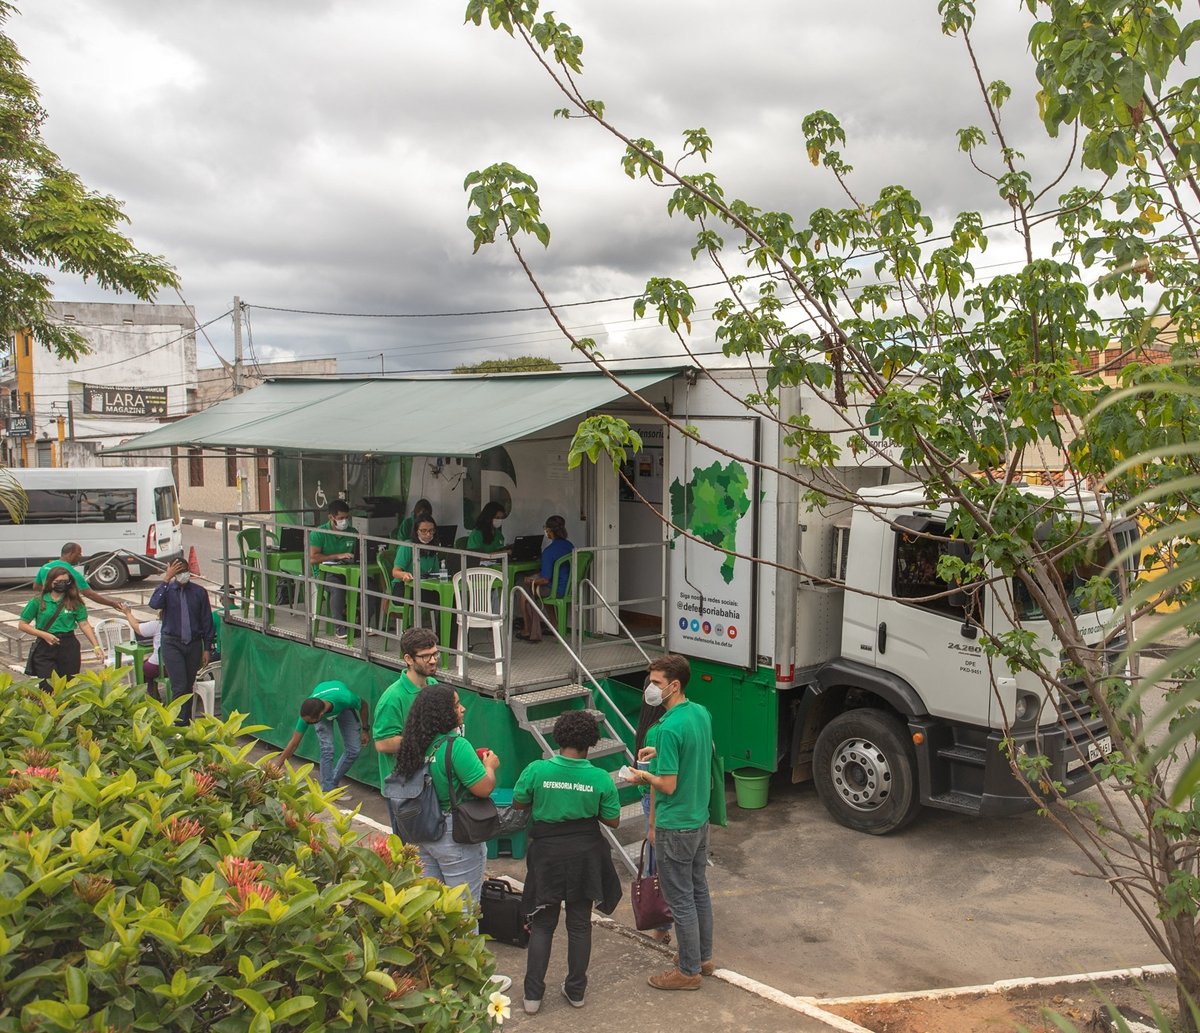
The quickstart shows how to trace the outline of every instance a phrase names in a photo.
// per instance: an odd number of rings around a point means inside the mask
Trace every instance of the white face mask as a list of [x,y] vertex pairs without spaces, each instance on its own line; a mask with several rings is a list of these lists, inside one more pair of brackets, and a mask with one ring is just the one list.
[[[646,687],[644,691],[643,697],[645,704],[652,707],[656,707],[662,705],[666,697],[663,694],[661,687],[651,681]],[[670,695],[674,695],[673,691]]]
[[500,529],[503,523],[503,518],[496,518],[492,520],[493,529]]
[[182,585],[186,585],[190,580],[192,574],[188,571],[183,571],[175,576],[176,582]]
[[346,529],[349,525],[349,520],[346,518],[341,518],[339,519],[333,519],[332,524],[333,528],[340,531]]

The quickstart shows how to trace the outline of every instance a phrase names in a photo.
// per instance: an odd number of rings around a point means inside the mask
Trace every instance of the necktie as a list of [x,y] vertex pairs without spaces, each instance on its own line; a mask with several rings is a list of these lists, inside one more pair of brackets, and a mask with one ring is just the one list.
[[180,586],[179,590],[180,602],[180,613],[181,629],[180,636],[185,643],[191,642],[192,636],[192,630],[190,610],[186,586]]

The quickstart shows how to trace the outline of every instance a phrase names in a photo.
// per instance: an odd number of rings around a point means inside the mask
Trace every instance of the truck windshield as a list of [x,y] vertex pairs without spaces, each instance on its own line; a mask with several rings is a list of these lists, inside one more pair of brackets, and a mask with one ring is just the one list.
[[[1072,612],[1077,615],[1090,608],[1086,587],[1092,578],[1106,574],[1119,603],[1123,600],[1124,594],[1119,573],[1115,568],[1109,569],[1114,559],[1114,551],[1107,538],[1097,538],[1085,558],[1072,567],[1061,561],[1056,566],[1057,573],[1067,592]],[[1013,593],[1019,619],[1036,620],[1045,618],[1043,610],[1031,596],[1024,582],[1013,577]],[[1136,528],[1129,524],[1122,524],[1113,533],[1118,553],[1137,539]],[[1124,564],[1126,586],[1136,575],[1136,559],[1127,559]]]

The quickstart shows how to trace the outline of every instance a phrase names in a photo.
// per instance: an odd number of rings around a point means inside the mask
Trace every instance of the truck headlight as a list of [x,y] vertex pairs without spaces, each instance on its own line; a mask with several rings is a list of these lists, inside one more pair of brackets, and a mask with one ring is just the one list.
[[1015,721],[1023,723],[1029,721],[1037,714],[1039,707],[1039,699],[1036,695],[1025,693],[1018,693],[1016,700],[1014,713]]

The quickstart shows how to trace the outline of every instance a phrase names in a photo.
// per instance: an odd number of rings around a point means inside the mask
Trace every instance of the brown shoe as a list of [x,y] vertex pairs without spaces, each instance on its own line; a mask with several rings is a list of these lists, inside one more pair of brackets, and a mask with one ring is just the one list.
[[[711,959],[701,962],[701,976],[710,977],[714,975],[716,967],[714,960]],[[674,959],[677,965],[679,960],[678,954],[674,954]]]
[[656,989],[665,990],[695,990],[701,987],[701,978],[699,974],[691,976],[685,974],[676,968],[672,968],[648,977],[648,984]]

